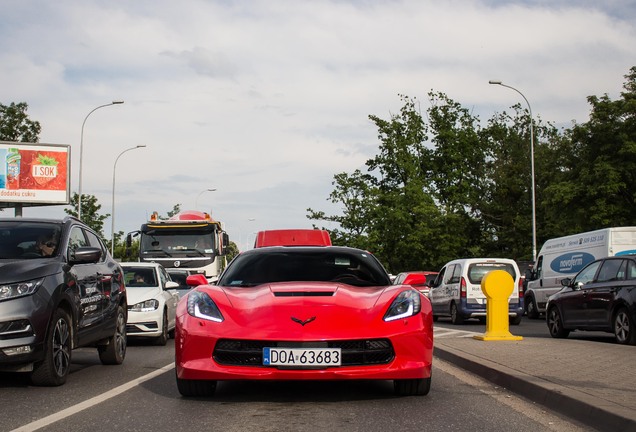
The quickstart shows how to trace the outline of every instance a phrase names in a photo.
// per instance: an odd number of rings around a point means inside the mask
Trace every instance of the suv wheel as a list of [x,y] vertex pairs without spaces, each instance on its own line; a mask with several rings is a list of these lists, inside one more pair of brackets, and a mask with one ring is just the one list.
[[70,366],[72,346],[71,321],[67,313],[62,309],[57,309],[54,314],[51,326],[48,331],[45,348],[45,355],[44,360],[34,365],[34,369],[31,375],[31,380],[34,385],[49,386],[58,386],[65,383],[70,370]]
[[547,313],[547,323],[550,333],[553,338],[566,338],[571,331],[564,329],[562,319],[559,311],[557,307],[553,305]]
[[464,320],[464,319],[459,312],[457,308],[456,302],[452,302],[454,303],[451,303],[451,312],[450,310],[452,324],[463,324]]
[[539,314],[535,300],[534,300],[533,296],[529,296],[524,300],[526,300],[525,307],[528,318],[533,319],[537,319],[539,318]]
[[620,308],[614,316],[613,326],[616,339],[619,344],[625,344],[636,345],[636,324],[632,321],[626,308]]
[[117,313],[117,321],[114,334],[108,340],[107,345],[98,345],[98,351],[101,362],[105,365],[114,365],[123,363],[126,352],[126,317],[124,309],[120,304]]

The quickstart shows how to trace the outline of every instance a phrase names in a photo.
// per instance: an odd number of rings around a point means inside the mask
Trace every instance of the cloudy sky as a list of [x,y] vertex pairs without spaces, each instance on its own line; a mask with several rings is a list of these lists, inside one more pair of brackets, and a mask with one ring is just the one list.
[[[27,102],[28,116],[41,123],[40,143],[70,144],[72,153],[71,190],[78,192],[80,129],[85,118],[82,190],[97,197],[104,213],[111,213],[114,160],[126,149],[140,145],[148,146],[122,155],[116,166],[115,231],[134,231],[154,210],[164,214],[178,204],[184,209],[211,210],[241,249],[253,242],[255,230],[312,227],[306,216],[308,207],[332,214],[340,210],[327,201],[334,173],[359,169],[378,149],[377,131],[367,117],[371,114],[387,119],[402,108],[398,93],[419,98],[425,111],[428,91],[443,92],[485,120],[523,100],[515,91],[487,83],[495,78],[520,90],[530,102],[534,116],[565,127],[588,120],[587,96],[608,94],[612,99],[620,98],[624,77],[636,62],[636,3],[631,0],[580,1],[358,0],[343,1],[119,0],[2,0],[0,19],[0,103]],[[62,207],[24,208],[23,216],[63,215]],[[121,99],[125,104],[101,108],[86,118],[91,109]],[[106,220],[104,232],[110,238],[111,219]]]

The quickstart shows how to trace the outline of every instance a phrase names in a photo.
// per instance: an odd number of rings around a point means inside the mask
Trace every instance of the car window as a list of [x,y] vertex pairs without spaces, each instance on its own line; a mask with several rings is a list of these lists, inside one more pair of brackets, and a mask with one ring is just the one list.
[[445,267],[440,270],[440,271],[436,276],[432,284],[432,287],[436,287],[440,286],[444,278],[446,270],[446,267]]
[[74,252],[77,248],[87,246],[88,244],[84,235],[84,231],[80,227],[76,226],[71,229],[69,240],[69,249]]
[[88,242],[90,246],[98,248],[102,250],[102,255],[101,253],[100,261],[105,261],[106,257],[106,251],[105,247],[99,238],[93,233],[91,231],[85,230],[85,234],[88,239]]
[[573,281],[574,285],[584,285],[594,280],[594,277],[602,261],[593,262],[583,269],[580,272],[577,276],[576,275]]
[[339,251],[327,249],[321,250],[299,250],[294,248],[289,250],[271,251],[258,250],[258,252],[241,254],[234,259],[223,274],[218,284],[226,286],[253,286],[265,283],[300,281],[305,282],[340,282],[356,286],[383,286],[392,284],[380,263],[370,254],[362,251]]
[[448,268],[446,272],[446,275],[444,279],[444,283],[447,284],[458,283],[460,279],[460,266],[457,264],[453,264],[448,267]]
[[636,279],[636,264],[634,261],[630,260],[628,260],[627,278],[630,279]]
[[468,272],[468,277],[469,281],[473,284],[480,284],[484,276],[488,273],[494,270],[501,270],[505,271],[511,275],[514,281],[517,277],[516,269],[511,263],[493,262],[477,262],[469,265]]
[[402,283],[405,279],[406,278],[406,274],[404,273],[400,273],[396,278],[393,283],[396,285],[402,284]]
[[[0,225],[0,259],[18,259],[40,258],[43,256],[52,256],[57,254],[61,232],[61,226],[57,224],[38,222],[25,222],[19,220],[15,221],[3,221]],[[43,254],[42,245],[47,245],[47,254]]]
[[154,268],[137,267],[132,266],[128,267],[123,265],[124,276],[125,280],[125,285],[132,287],[139,287],[158,286],[157,282],[156,273]]
[[[608,282],[613,281],[620,280],[624,279],[625,270],[624,269],[624,260],[616,259],[608,259],[603,262],[598,273],[596,280],[596,282]],[[623,268],[622,273],[619,269]]]

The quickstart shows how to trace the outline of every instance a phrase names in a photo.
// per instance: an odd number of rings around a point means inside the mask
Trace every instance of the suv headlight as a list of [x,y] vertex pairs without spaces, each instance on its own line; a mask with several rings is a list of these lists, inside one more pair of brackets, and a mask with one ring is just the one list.
[[131,311],[138,312],[150,312],[155,310],[158,309],[159,305],[159,301],[155,299],[151,299],[141,302],[137,303],[129,307],[130,312]]
[[36,292],[38,288],[42,285],[44,279],[37,279],[35,280],[27,281],[11,284],[0,285],[0,301],[20,297],[31,295]]
[[391,321],[412,316],[420,312],[421,308],[421,302],[420,293],[414,290],[410,290],[401,292],[392,303],[384,317],[385,322]]
[[199,291],[191,291],[187,298],[187,311],[191,316],[216,322],[221,322],[225,320],[217,306],[207,293]]

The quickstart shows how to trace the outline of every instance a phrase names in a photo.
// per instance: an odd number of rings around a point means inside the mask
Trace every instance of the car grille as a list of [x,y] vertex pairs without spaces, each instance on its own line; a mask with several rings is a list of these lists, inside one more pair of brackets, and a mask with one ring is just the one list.
[[395,355],[391,342],[387,339],[352,340],[319,342],[287,342],[221,339],[216,344],[213,355],[214,360],[220,364],[238,366],[262,366],[263,360],[262,356],[264,347],[314,348],[341,348],[342,360],[342,366],[352,366],[386,364],[393,360]]

